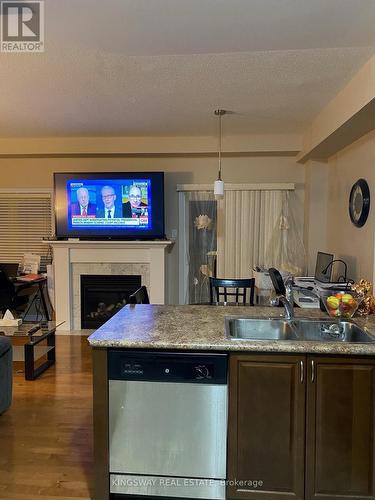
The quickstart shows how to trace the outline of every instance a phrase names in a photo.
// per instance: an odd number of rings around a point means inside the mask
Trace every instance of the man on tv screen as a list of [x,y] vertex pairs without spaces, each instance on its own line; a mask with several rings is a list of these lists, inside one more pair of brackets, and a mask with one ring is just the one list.
[[142,201],[142,195],[141,190],[138,186],[134,185],[130,187],[128,197],[129,201],[123,204],[123,218],[129,218],[136,217],[147,216],[147,204]]
[[97,215],[100,218],[111,219],[118,218],[122,217],[121,209],[115,205],[116,197],[116,193],[113,187],[108,185],[109,186],[104,186],[101,190],[101,194],[103,202],[103,208],[98,210]]
[[86,217],[90,216],[95,218],[97,209],[96,204],[90,202],[89,193],[88,189],[84,187],[80,187],[82,188],[77,189],[76,194],[77,198],[77,202],[71,204],[71,215],[74,216]]

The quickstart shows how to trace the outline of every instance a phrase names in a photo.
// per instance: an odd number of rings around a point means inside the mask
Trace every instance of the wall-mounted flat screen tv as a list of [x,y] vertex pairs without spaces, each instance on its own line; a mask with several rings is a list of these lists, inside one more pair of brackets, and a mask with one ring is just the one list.
[[125,172],[123,173],[54,173],[56,232],[57,238],[103,239],[165,239],[164,214],[164,172]]

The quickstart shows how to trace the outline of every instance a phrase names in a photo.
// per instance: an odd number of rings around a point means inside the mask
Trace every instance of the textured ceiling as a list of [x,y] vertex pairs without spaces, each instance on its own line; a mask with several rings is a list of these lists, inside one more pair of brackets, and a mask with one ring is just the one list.
[[107,135],[201,135],[216,133],[217,123],[212,111],[219,107],[236,112],[223,120],[224,132],[232,134],[302,132],[311,120],[375,52],[375,0],[113,0],[46,0],[46,51],[42,54],[0,54],[0,136]]

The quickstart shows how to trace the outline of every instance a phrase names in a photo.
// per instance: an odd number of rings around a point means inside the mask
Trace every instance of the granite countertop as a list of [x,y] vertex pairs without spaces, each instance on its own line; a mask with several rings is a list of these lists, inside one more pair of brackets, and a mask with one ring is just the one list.
[[[224,329],[224,317],[230,315],[263,318],[280,317],[284,309],[267,307],[256,307],[171,305],[127,305],[89,337],[89,342],[92,347],[99,348],[107,348],[111,347],[126,348],[191,350],[206,350],[264,352],[305,353],[347,354],[358,355],[375,355],[375,344],[352,344],[340,342],[324,342],[273,340],[256,341],[246,340],[234,340],[227,338]],[[360,317],[352,319],[359,325],[375,337],[375,316],[362,318]],[[296,317],[319,318],[327,319],[328,315],[319,310],[307,309],[295,309]]]

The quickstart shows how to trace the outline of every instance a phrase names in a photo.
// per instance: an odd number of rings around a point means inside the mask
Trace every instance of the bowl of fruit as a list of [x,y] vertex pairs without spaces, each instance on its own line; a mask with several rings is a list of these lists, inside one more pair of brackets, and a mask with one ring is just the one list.
[[323,302],[327,312],[331,317],[338,318],[350,318],[354,315],[357,310],[359,305],[363,301],[364,296],[357,293],[353,291],[349,290],[350,291],[345,291],[334,293],[331,291],[325,293],[321,295],[321,299]]

